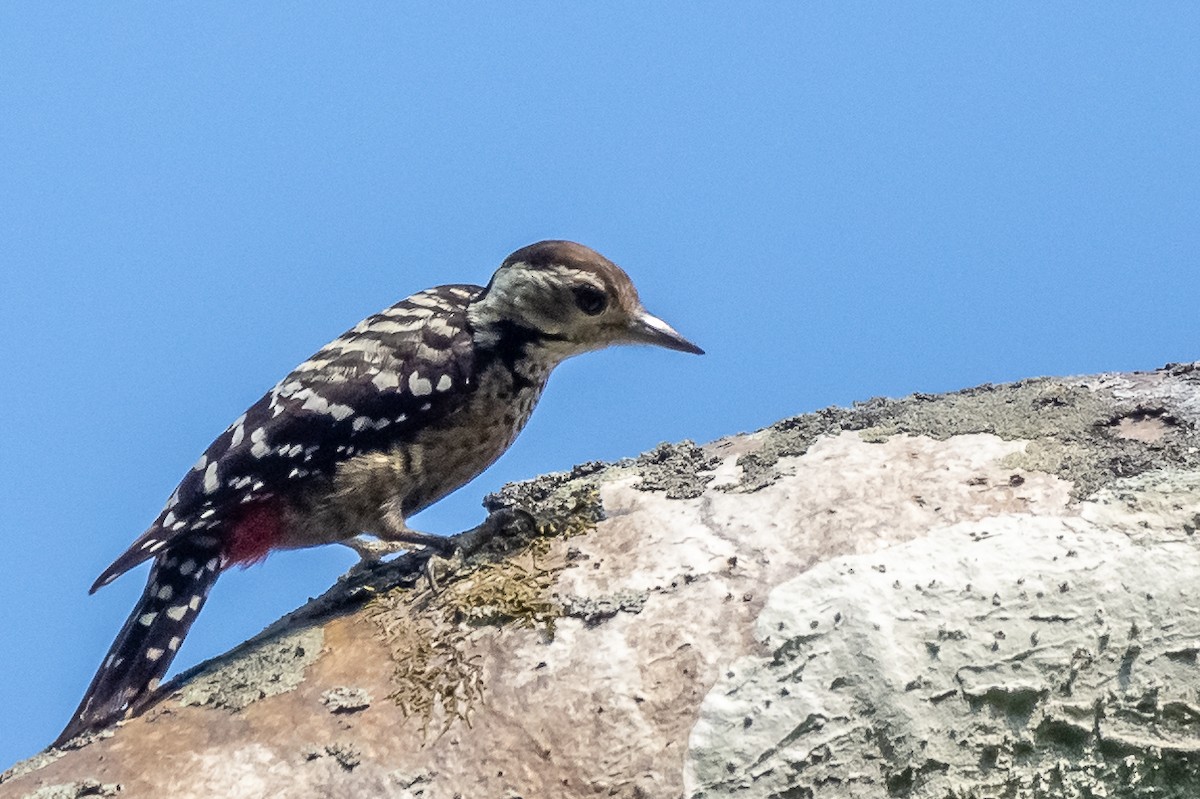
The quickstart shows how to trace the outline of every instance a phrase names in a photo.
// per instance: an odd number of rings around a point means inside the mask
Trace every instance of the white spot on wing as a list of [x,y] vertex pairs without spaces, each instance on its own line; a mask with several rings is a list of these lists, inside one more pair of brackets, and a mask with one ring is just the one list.
[[436,387],[436,391],[443,392],[449,390],[452,386],[452,379],[448,374],[444,374],[440,377]]
[[188,559],[179,565],[179,574],[186,576],[192,573],[195,569],[197,564],[194,559]]
[[418,372],[414,372],[409,376],[408,384],[411,391],[415,396],[424,396],[432,393],[432,383],[426,378],[421,377]]
[[384,371],[377,374],[373,377],[371,382],[381,391],[399,386],[399,375],[393,371]]
[[150,626],[158,615],[157,612],[152,612],[141,615],[137,621],[143,626]]
[[313,358],[302,363],[293,371],[318,371],[322,369],[330,363],[330,360]]
[[300,409],[327,414],[330,412],[330,404],[328,400],[310,389],[306,389],[302,394],[304,395],[304,401]]
[[393,318],[376,320],[366,325],[356,329],[360,332],[370,331],[375,333],[388,334],[400,334],[413,332],[422,328],[425,324],[426,317],[417,315],[410,309],[389,309],[385,314]]
[[416,357],[434,364],[441,364],[446,362],[451,357],[452,353],[449,349],[434,347],[424,344],[420,344],[416,352]]
[[180,621],[188,610],[188,605],[179,605],[177,606],[173,606],[167,609],[166,614],[169,618],[175,621]]
[[265,428],[260,427],[251,432],[251,453],[254,457],[259,458],[263,457],[269,453],[270,449],[265,442]]
[[172,598],[174,591],[173,587],[170,585],[163,585],[157,592],[157,597],[161,600],[167,601]]
[[218,475],[218,463],[215,461],[208,465],[204,475],[204,481],[203,486],[205,493],[211,494],[216,492],[219,487],[220,483]]
[[428,292],[420,292],[409,297],[407,302],[415,306],[440,310],[444,310],[448,307],[445,300],[435,294]]
[[146,650],[145,656],[149,661],[155,662],[163,656],[164,649],[151,647]]
[[449,323],[446,319],[434,316],[429,321],[429,326],[436,332],[444,336],[453,335],[457,329]]
[[360,352],[365,353],[369,356],[378,356],[385,346],[381,341],[376,339],[356,336],[335,341],[325,348],[329,350],[345,352]]
[[229,430],[232,430],[231,445],[237,447],[242,441],[245,433],[244,424],[248,415],[244,412],[231,424]]

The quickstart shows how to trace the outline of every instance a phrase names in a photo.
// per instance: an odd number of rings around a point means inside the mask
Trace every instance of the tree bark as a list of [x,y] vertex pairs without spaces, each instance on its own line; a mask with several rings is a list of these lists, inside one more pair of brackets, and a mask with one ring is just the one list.
[[0,777],[0,798],[118,795],[125,797],[803,797],[1194,797],[1200,794],[1200,552],[1200,363],[1141,373],[1038,380],[822,410],[699,447],[684,441],[614,464],[593,464],[508,487],[487,499],[488,509],[516,511],[496,537],[458,564],[433,564],[437,587],[431,588],[420,552],[348,578],[239,648],[165,685],[155,706],[100,737],[20,763]]

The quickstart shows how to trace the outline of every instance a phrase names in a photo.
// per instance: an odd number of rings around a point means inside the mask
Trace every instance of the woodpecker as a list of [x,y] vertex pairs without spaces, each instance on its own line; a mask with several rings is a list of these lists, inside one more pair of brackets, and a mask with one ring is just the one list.
[[221,572],[231,566],[257,563],[274,550],[344,542],[367,558],[379,556],[363,533],[393,547],[436,546],[446,539],[409,529],[405,520],[460,487],[492,464],[513,442],[531,414],[554,367],[568,357],[616,344],[644,343],[697,354],[704,352],[644,308],[626,272],[598,253],[576,242],[541,241],[512,253],[484,287],[456,283],[421,291],[366,319],[301,363],[218,436],[184,477],[152,525],[98,577],[90,594],[144,561],[153,560],[146,589],[109,650],[75,714],[54,744],[58,746],[85,732],[101,729],[141,706],[156,689]]

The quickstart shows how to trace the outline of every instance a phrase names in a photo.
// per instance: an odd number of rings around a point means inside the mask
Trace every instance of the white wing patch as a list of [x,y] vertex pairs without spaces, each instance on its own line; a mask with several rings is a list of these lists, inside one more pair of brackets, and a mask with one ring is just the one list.
[[205,469],[203,488],[205,493],[210,494],[215,493],[220,485],[218,473],[218,462],[214,461]]
[[400,377],[395,371],[382,371],[372,377],[372,382],[379,391],[400,387]]
[[408,382],[410,390],[414,396],[424,396],[432,393],[432,385],[430,380],[421,376],[418,372],[414,371],[410,376]]

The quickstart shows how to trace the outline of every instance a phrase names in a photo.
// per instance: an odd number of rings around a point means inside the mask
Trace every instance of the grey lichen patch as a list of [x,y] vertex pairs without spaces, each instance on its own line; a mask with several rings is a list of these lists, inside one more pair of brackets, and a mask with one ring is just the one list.
[[399,788],[409,792],[404,795],[404,799],[419,799],[430,795],[425,792],[431,788],[433,781],[436,776],[436,772],[425,771],[414,774],[399,770],[395,770],[387,775],[389,782]]
[[513,510],[525,512],[534,522],[533,536],[507,535],[508,550],[527,545],[531,537],[568,537],[589,531],[605,517],[599,493],[598,483],[615,467],[595,462],[575,466],[571,471],[550,474],[531,480],[507,484],[499,491],[484,498],[484,505],[490,512]]
[[587,627],[594,627],[622,612],[637,614],[641,612],[648,598],[648,592],[625,591],[609,596],[591,597],[568,594],[560,597],[562,616],[581,619]]
[[206,664],[203,670],[182,687],[179,693],[181,705],[206,705],[234,710],[239,710],[260,699],[293,690],[303,681],[306,668],[319,658],[324,642],[323,627],[306,628],[261,642],[245,651],[239,650]]
[[970,706],[978,710],[986,706],[1022,722],[1027,721],[1039,704],[1049,696],[1049,690],[1043,686],[1009,681],[977,686],[962,685],[961,693]]
[[98,731],[88,732],[76,737],[69,741],[60,748],[50,748],[34,756],[18,762],[0,775],[0,784],[41,769],[58,760],[71,750],[83,748],[97,741],[112,737],[115,733],[113,727]]
[[323,705],[332,713],[352,713],[367,709],[371,703],[371,697],[368,691],[362,688],[339,686],[324,692],[320,698]]
[[1116,481],[1098,492],[1083,506],[1082,513],[1085,518],[1123,530],[1136,539],[1151,537],[1160,540],[1196,540],[1196,534],[1200,527],[1200,471],[1187,471],[1168,469]]
[[66,754],[66,750],[56,749],[50,749],[18,762],[4,772],[0,774],[0,784],[46,767]]
[[325,747],[325,751],[337,761],[346,771],[350,771],[361,764],[361,753],[357,747],[353,744],[348,742],[336,742]]
[[686,440],[677,444],[661,443],[654,449],[638,457],[633,464],[642,478],[636,488],[646,491],[663,491],[668,499],[685,499],[700,497],[713,476],[701,473],[716,468],[720,459],[713,457],[692,442]]
[[104,784],[95,779],[87,779],[79,781],[46,786],[25,795],[22,799],[81,799],[85,797],[116,797],[121,790],[121,786],[117,784]]
[[363,762],[360,750],[354,744],[347,742],[336,742],[328,745],[310,747],[303,752],[303,758],[307,763],[328,756],[333,757],[344,770],[351,771]]
[[[987,385],[943,395],[918,394],[898,400],[878,398],[846,408],[829,408],[772,424],[760,448],[739,458],[743,479],[733,490],[754,491],[771,484],[777,478],[776,465],[781,457],[803,455],[818,437],[857,430],[867,442],[879,442],[897,434],[920,435],[942,440],[961,434],[991,433],[1007,440],[1030,440],[1026,453],[1012,456],[1006,465],[1014,468],[1047,471],[1073,483],[1073,494],[1080,499],[1117,479],[1169,467],[1200,467],[1200,437],[1192,426],[1163,399],[1145,405],[1115,395],[1110,389],[1075,379],[1039,378],[1006,385]],[[1151,419],[1155,422],[1156,436],[1128,436],[1128,419],[1142,426]],[[1182,379],[1164,375],[1163,380]]]

